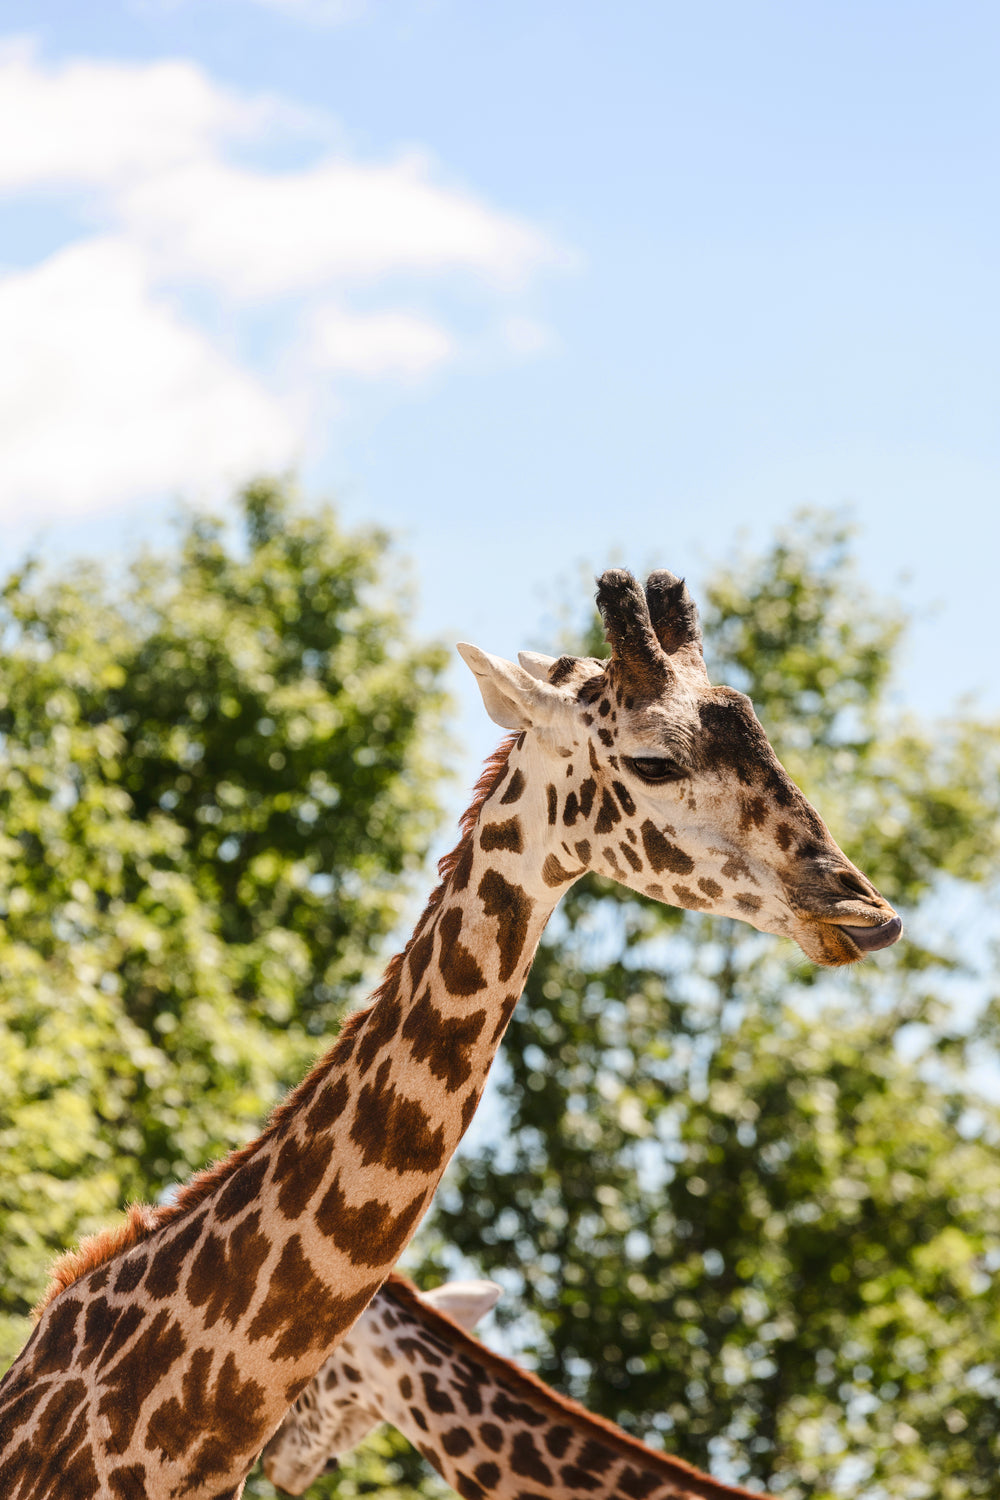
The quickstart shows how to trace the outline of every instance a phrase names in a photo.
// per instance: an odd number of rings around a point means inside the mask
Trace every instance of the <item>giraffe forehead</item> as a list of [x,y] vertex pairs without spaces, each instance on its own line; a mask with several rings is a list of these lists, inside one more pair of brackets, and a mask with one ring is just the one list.
[[683,680],[676,680],[670,690],[653,699],[634,696],[622,691],[601,695],[596,702],[597,714],[592,731],[606,744],[599,731],[604,726],[613,731],[617,750],[626,754],[640,755],[655,752],[678,756],[681,760],[689,758],[702,731],[699,709],[703,694],[698,687]]
[[741,782],[756,780],[762,772],[769,776],[777,770],[785,775],[748,697],[732,689],[722,687],[709,690],[697,704],[697,745],[703,763],[721,771],[734,771]]

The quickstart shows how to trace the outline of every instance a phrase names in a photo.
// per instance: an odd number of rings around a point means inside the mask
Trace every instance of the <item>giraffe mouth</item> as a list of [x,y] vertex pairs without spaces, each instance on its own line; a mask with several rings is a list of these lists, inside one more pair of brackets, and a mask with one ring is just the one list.
[[825,967],[838,967],[858,962],[867,955],[889,947],[901,937],[903,929],[902,919],[890,909],[878,921],[875,912],[870,912],[874,920],[862,926],[858,921],[859,911],[849,912],[836,916],[832,914],[801,916],[792,934],[809,959]]
[[837,926],[841,933],[845,934],[861,952],[874,952],[888,947],[898,941],[902,934],[903,926],[901,918],[897,915],[877,926],[867,927],[852,926],[844,923],[830,924]]

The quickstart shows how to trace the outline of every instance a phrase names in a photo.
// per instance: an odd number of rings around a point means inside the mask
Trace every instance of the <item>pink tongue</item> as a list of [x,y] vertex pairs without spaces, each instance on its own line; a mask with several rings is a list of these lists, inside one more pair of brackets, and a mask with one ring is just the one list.
[[862,951],[876,951],[889,946],[896,942],[902,934],[903,925],[900,917],[896,917],[879,927],[864,927],[842,926],[844,930]]

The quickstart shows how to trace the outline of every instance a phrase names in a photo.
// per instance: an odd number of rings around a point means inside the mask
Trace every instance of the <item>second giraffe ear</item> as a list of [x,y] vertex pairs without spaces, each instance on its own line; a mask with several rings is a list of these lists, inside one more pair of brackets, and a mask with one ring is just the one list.
[[572,712],[570,701],[557,689],[535,678],[521,666],[489,654],[467,643],[459,643],[457,649],[475,676],[488,714],[501,727],[515,731],[532,729],[542,732],[556,730],[566,724]]
[[462,1327],[471,1331],[480,1320],[495,1304],[502,1293],[502,1288],[496,1283],[487,1280],[452,1281],[430,1291],[419,1293],[421,1300],[449,1316]]

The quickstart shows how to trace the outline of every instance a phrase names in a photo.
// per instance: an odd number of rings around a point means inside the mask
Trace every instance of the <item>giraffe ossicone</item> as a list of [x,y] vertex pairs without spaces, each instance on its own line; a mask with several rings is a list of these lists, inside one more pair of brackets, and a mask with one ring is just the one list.
[[821,965],[847,964],[899,937],[899,918],[845,855],[778,762],[746,697],[707,681],[695,608],[681,580],[658,572],[643,590],[629,574],[613,569],[600,578],[598,596],[612,650],[610,660],[528,657],[522,666],[464,647],[490,713],[513,733],[488,762],[462,823],[460,843],[439,865],[441,879],[403,952],[392,960],[370,1006],[350,1017],[332,1048],[274,1114],[261,1136],[181,1189],[171,1204],[130,1210],[125,1222],[59,1264],[33,1333],[0,1385],[0,1494],[13,1500],[237,1496],[257,1455],[292,1403],[369,1303],[412,1235],[473,1113],[548,917],[573,881],[592,868],[660,901],[745,920],[764,931],[791,936]]
[[[262,1455],[265,1474],[279,1489],[297,1496],[384,1421],[399,1429],[464,1500],[516,1500],[528,1493],[558,1500],[767,1500],[755,1492],[719,1481],[662,1452],[655,1451],[556,1391],[468,1335],[481,1313],[459,1284],[423,1293],[394,1273],[347,1337],[294,1404]],[[501,1289],[490,1282],[474,1284],[486,1288],[481,1310],[495,1301]]]

